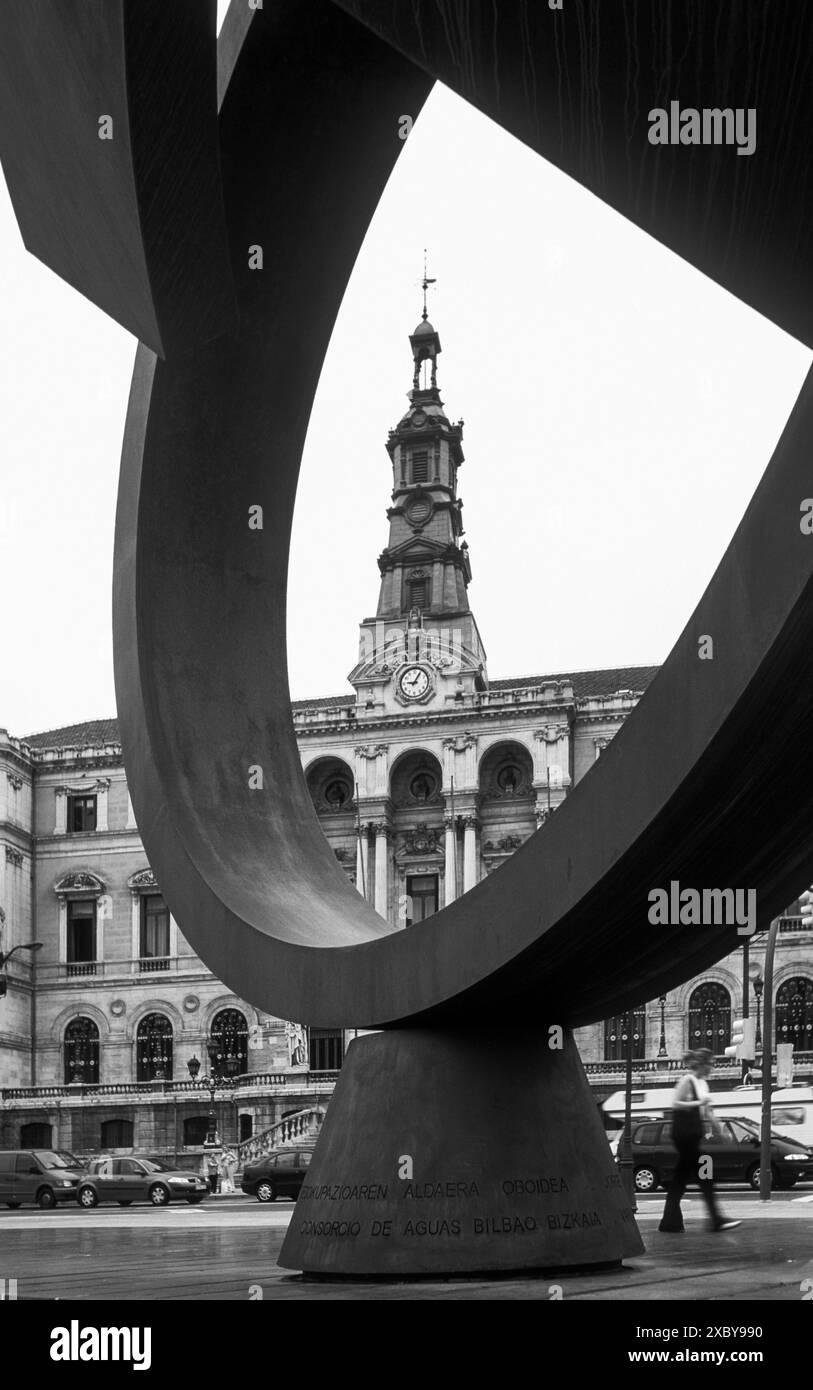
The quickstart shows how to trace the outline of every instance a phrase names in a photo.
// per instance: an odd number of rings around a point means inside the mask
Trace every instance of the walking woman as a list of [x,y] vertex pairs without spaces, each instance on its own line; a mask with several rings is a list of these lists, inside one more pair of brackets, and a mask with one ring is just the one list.
[[672,1141],[678,1152],[678,1162],[671,1182],[668,1187],[665,1207],[659,1228],[660,1232],[679,1233],[685,1230],[680,1203],[690,1181],[698,1183],[707,1208],[712,1230],[716,1232],[734,1229],[740,1222],[725,1219],[717,1208],[713,1177],[700,1177],[698,1168],[703,1140],[714,1116],[709,1103],[709,1089],[706,1079],[712,1072],[714,1054],[708,1049],[698,1049],[685,1055],[684,1064],[687,1069],[675,1088],[672,1098]]

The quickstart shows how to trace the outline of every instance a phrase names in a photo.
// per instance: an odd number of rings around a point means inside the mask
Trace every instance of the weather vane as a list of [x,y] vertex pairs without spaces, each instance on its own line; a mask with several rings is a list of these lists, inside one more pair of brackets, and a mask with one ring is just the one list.
[[427,313],[427,292],[428,286],[436,283],[436,278],[427,277],[427,251],[424,247],[424,274],[422,282],[423,296],[423,305],[422,320],[426,321],[428,316]]

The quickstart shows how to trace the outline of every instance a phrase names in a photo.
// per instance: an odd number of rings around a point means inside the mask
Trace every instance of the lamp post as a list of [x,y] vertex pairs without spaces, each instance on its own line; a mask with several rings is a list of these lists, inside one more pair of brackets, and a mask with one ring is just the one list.
[[[742,951],[742,1017],[744,1021],[749,1018],[750,996],[749,984],[750,978],[749,966],[750,962],[750,939],[747,935],[743,940]],[[742,1058],[741,1063],[741,1083],[744,1085],[749,1074],[751,1063],[755,1063],[755,1059],[750,1060]]]
[[666,1044],[665,1019],[665,1009],[667,996],[661,995],[658,1000],[660,1008],[660,1033],[658,1057],[660,1059],[669,1057]]
[[622,1184],[626,1191],[633,1211],[637,1209],[634,1190],[631,1136],[632,1118],[631,1113],[633,1061],[633,1027],[634,1015],[632,1009],[623,1016],[622,1022],[625,1063],[625,1104],[623,1132],[618,1149],[618,1165]]
[[191,1080],[202,1087],[208,1089],[210,1101],[207,1133],[204,1142],[204,1148],[220,1147],[221,1141],[218,1133],[215,1106],[216,1093],[218,1089],[229,1089],[233,1084],[222,1074],[221,1067],[222,1058],[218,1052],[217,1043],[212,1039],[208,1039],[207,1049],[210,1065],[210,1071],[198,1081],[201,1063],[197,1056],[193,1056],[186,1064]]
[[33,941],[35,942],[23,943],[15,946],[7,953],[0,952],[0,969],[4,969],[7,963],[16,952],[23,950],[27,950],[33,952],[39,951],[43,947],[43,942]]
[[757,972],[753,978],[752,982],[756,999],[756,1013],[755,1050],[758,1054],[762,1043],[761,1028],[761,1001],[764,985],[764,981],[761,973]]
[[201,1087],[209,1090],[210,1102],[208,1117],[207,1133],[204,1142],[204,1147],[215,1147],[219,1145],[215,1108],[215,1098],[218,1082],[217,1077],[211,1072],[204,1076],[198,1081],[201,1064],[198,1056],[193,1056],[187,1063],[187,1067],[191,1080]]
[[[8,962],[16,952],[25,950],[34,953],[42,949],[43,943],[38,941],[19,944],[6,953],[0,952],[0,971],[4,970]],[[7,994],[7,981],[4,979],[0,979],[0,999]]]
[[771,1106],[772,1060],[774,1029],[774,957],[780,921],[777,917],[771,922],[766,949],[765,962],[765,979],[759,978],[759,990],[755,978],[754,985],[757,996],[758,1008],[763,986],[765,987],[765,1029],[766,1037],[762,1058],[762,1096],[761,1119],[760,1174],[760,1201],[770,1200],[772,1183],[771,1164]]

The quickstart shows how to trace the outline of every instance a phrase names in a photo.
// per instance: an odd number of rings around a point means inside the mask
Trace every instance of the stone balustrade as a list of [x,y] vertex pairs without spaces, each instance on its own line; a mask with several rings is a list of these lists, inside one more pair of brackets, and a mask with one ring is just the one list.
[[326,1113],[324,1107],[313,1107],[292,1114],[255,1136],[234,1146],[234,1150],[237,1154],[240,1168],[279,1148],[316,1139]]

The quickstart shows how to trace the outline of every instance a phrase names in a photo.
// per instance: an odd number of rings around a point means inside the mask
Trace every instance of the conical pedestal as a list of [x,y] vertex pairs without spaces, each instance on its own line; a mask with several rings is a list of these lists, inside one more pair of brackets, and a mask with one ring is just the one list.
[[498,1031],[388,1031],[356,1039],[350,1047],[279,1257],[281,1266],[321,1276],[449,1275],[604,1265],[644,1251],[642,1243],[571,1033],[565,1032],[562,1049],[556,1048],[557,1030],[506,1027]]

